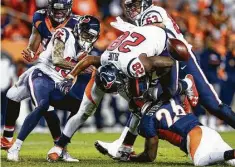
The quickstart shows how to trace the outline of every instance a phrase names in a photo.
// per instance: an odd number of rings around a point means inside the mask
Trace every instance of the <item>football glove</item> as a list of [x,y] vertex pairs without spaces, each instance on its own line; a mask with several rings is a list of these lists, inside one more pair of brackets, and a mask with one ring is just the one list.
[[69,79],[65,78],[63,81],[56,84],[56,88],[60,90],[64,95],[68,94],[71,89],[73,85],[73,79]]

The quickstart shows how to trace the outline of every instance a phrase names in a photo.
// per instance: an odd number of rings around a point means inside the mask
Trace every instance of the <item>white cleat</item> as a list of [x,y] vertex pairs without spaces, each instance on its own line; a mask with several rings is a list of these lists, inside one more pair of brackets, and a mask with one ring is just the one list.
[[118,159],[120,158],[118,152],[119,147],[121,147],[122,143],[118,140],[116,140],[113,142],[112,143],[104,142],[97,140],[99,141],[96,141],[94,145],[95,145],[96,149],[101,153],[105,155],[107,155],[114,159]]
[[69,154],[67,150],[63,150],[62,152],[61,159],[62,161],[69,162],[79,162],[79,160],[74,158]]
[[190,87],[187,91],[186,89],[186,94],[188,98],[189,102],[192,107],[195,107],[197,105],[199,100],[199,96],[196,86],[193,76],[191,74],[187,74],[186,77],[187,79],[191,80],[192,84],[191,89]]
[[233,160],[226,161],[226,164],[233,166],[235,166],[235,159],[231,159]]
[[51,148],[47,154],[47,161],[50,162],[54,162],[58,161],[62,154],[63,148],[56,146],[55,146]]
[[7,160],[11,161],[15,161],[15,162],[19,161],[19,150],[20,152],[19,147],[12,147],[9,149],[8,149],[7,153],[8,151],[7,156]]
[[130,157],[130,156],[133,152],[133,147],[132,146],[122,145],[121,145],[118,150],[117,157],[121,157],[118,159],[121,161],[128,161]]

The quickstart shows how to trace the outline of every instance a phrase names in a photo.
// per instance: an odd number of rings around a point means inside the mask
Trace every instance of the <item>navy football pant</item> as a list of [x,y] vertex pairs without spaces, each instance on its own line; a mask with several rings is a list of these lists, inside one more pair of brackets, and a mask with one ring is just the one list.
[[222,101],[229,105],[231,105],[233,98],[233,97],[235,93],[235,84],[234,82],[224,81],[223,81],[221,85],[221,91],[220,96]]
[[199,102],[206,110],[220,119],[225,121],[228,124],[234,128],[235,128],[235,114],[230,107],[222,103],[211,84],[209,84],[209,83],[198,63],[196,57],[191,50],[191,55],[190,59],[186,62],[180,62],[180,78],[184,78],[185,74],[189,74],[193,75],[199,94]]
[[49,106],[49,96],[51,92],[55,89],[55,82],[50,78],[38,69],[35,69],[31,74],[29,77],[29,86],[32,99],[35,104],[36,107],[33,112],[28,115],[25,120],[20,131],[19,136],[18,134],[18,139],[24,141],[25,139],[34,128],[35,128],[43,114],[48,110]]

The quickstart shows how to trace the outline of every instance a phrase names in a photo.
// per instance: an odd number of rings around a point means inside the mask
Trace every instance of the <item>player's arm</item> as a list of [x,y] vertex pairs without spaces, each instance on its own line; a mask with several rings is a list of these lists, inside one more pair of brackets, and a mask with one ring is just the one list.
[[100,66],[100,56],[92,56],[90,55],[83,58],[83,59],[79,61],[70,73],[70,75],[68,76],[75,77],[80,74],[80,73],[91,65],[98,66]]
[[167,27],[162,23],[155,23],[152,25],[165,29]]
[[144,67],[146,73],[147,72],[152,72],[157,70],[160,69],[164,68],[169,69],[173,66],[175,61],[171,58],[170,57],[156,56],[147,57],[147,55],[145,54],[141,54],[139,57],[140,60]]
[[170,57],[157,56],[153,56],[149,57],[144,53],[142,53],[136,58],[134,58],[127,62],[128,61],[123,61],[123,64],[127,65],[126,69],[128,70],[123,69],[129,76],[135,78],[139,78],[145,75],[154,71],[155,71],[161,75],[161,76],[166,74],[166,73],[170,71],[171,67],[173,66],[175,61]]
[[156,71],[156,73],[160,76],[160,83],[165,86],[163,86],[164,94],[161,94],[163,95],[159,97],[159,101],[160,99],[163,101],[168,100],[177,93],[178,87],[178,79],[177,75],[178,71],[178,62],[173,59],[170,57],[157,56],[147,57],[147,56],[142,54],[142,55],[139,56],[139,58],[144,67],[144,69],[146,73]]
[[34,26],[32,29],[32,33],[29,39],[29,43],[27,49],[28,47],[31,51],[36,52],[38,49],[40,45],[42,39],[40,34],[36,28]]
[[158,136],[155,136],[151,138],[146,138],[145,141],[145,148],[143,152],[137,155],[131,155],[130,157],[130,161],[137,162],[153,162],[155,159],[157,155],[158,145]]
[[40,45],[42,39],[40,34],[36,28],[34,26],[32,29],[32,32],[30,36],[29,41],[27,48],[23,50],[22,54],[24,58],[25,59],[29,62],[31,62],[35,60],[36,58],[37,60],[37,58],[40,53],[37,53],[37,51]]
[[54,65],[62,68],[69,69],[73,69],[75,65],[75,64],[69,61],[66,61],[64,58],[65,43],[57,38],[55,38],[54,41],[52,52],[52,61]]

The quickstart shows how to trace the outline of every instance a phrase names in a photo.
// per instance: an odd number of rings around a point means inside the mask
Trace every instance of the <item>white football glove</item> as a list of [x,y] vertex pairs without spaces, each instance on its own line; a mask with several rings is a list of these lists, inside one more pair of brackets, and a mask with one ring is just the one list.
[[115,22],[111,22],[110,25],[116,29],[117,29],[123,32],[128,31],[129,31],[134,28],[136,27],[136,26],[127,22],[123,21],[120,17],[116,17],[116,21]]

